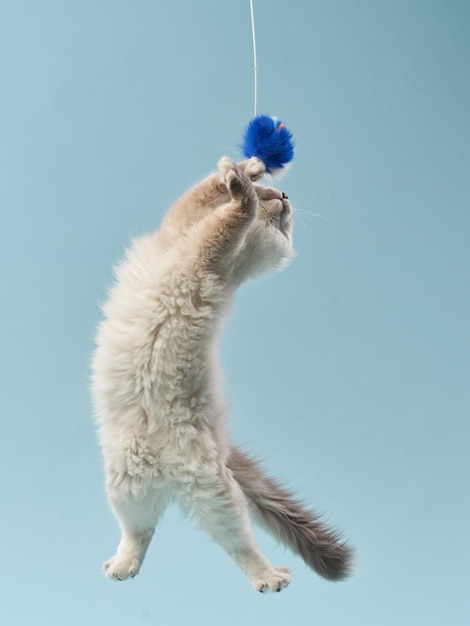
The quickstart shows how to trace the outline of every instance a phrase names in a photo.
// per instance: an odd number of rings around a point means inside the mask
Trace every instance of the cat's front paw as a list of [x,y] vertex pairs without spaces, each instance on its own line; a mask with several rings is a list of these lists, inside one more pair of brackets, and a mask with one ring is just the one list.
[[252,181],[256,181],[263,177],[266,172],[266,167],[264,163],[258,158],[253,156],[247,160],[239,164],[240,166]]
[[218,168],[221,181],[226,185],[232,197],[239,200],[247,199],[255,195],[255,193],[250,179],[241,168],[227,157],[222,157],[218,163]]
[[236,167],[236,165],[228,156],[224,156],[219,159],[217,164],[217,168],[219,173],[221,183],[226,183],[226,177],[228,172]]
[[290,584],[291,578],[288,567],[269,567],[255,573],[257,574],[252,579],[252,583],[256,590],[261,593],[274,592],[279,592]]
[[107,577],[112,579],[121,581],[130,578],[134,578],[138,573],[140,569],[140,562],[138,558],[126,558],[116,555],[103,564],[103,569]]

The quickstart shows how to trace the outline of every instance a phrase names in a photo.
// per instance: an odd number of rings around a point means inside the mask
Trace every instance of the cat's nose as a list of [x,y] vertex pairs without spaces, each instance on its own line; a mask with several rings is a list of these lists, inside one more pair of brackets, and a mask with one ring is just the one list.
[[282,193],[282,198],[284,199],[288,199],[287,193],[286,195],[283,191]]

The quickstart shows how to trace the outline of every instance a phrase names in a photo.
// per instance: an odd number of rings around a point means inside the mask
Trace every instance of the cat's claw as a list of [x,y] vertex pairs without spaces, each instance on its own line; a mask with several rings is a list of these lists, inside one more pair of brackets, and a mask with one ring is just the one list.
[[257,575],[252,580],[255,589],[261,593],[274,592],[279,592],[290,584],[291,578],[288,567],[271,567],[257,573]]
[[104,563],[103,568],[107,577],[112,579],[121,581],[130,578],[134,578],[138,573],[140,569],[140,564],[139,559],[135,558],[126,559],[119,557],[116,555]]

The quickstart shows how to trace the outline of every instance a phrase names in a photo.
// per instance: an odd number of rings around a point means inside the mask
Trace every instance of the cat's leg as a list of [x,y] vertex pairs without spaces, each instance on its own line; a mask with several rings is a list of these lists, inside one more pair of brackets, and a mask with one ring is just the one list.
[[247,500],[239,485],[224,466],[218,471],[211,467],[204,470],[199,470],[196,474],[195,481],[190,492],[186,490],[179,498],[182,508],[223,548],[246,575],[258,592],[280,591],[290,583],[289,569],[285,567],[274,567],[258,548],[254,536],[249,515]]
[[108,577],[117,580],[122,580],[135,577],[139,571],[154,533],[155,527],[159,519],[163,515],[169,499],[167,493],[142,484],[136,494],[130,487],[135,486],[135,479],[128,476],[109,472],[107,482],[108,500],[121,526],[121,539],[116,554],[102,565]]
[[252,182],[247,174],[236,164],[227,157],[223,157],[218,161],[219,181],[225,186],[229,193],[229,201],[223,203],[213,212],[198,223],[193,230],[192,238],[194,243],[199,249],[199,261],[202,270],[207,269],[225,275],[239,249],[244,236],[258,211],[258,198]]

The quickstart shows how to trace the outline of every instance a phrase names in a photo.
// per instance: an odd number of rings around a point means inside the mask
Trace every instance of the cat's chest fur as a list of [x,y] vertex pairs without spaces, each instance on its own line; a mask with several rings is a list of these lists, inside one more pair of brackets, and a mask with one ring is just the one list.
[[[229,285],[222,278],[200,268],[189,252],[187,241],[184,257],[181,246],[164,250],[155,235],[139,239],[128,252],[127,258],[116,270],[117,281],[103,309],[105,316],[98,331],[98,348],[95,355],[94,369],[105,384],[100,384],[99,391],[103,408],[112,406],[113,410],[106,420],[106,410],[102,411],[101,430],[102,440],[112,442],[111,449],[116,450],[115,438],[119,440],[122,453],[127,449],[125,462],[121,455],[119,465],[125,464],[129,470],[129,449],[145,446],[156,465],[164,451],[172,451],[172,459],[178,461],[174,451],[180,449],[182,456],[188,457],[195,446],[190,443],[205,437],[205,432],[222,443],[220,433],[220,415],[225,413],[215,348],[216,331],[231,296]],[[129,425],[129,413],[125,407],[133,407],[133,423]],[[136,405],[139,410],[136,422]]]

